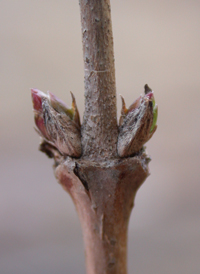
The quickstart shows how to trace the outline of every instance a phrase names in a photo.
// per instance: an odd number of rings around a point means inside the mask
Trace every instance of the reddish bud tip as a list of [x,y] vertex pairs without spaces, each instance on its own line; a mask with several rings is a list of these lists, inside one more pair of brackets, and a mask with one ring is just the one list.
[[154,95],[153,96],[153,92],[150,92],[145,95],[145,96],[149,98],[151,100],[152,100]]
[[39,111],[41,112],[42,110],[42,98],[44,98],[45,97],[46,99],[46,95],[47,94],[45,94],[41,91],[37,89],[31,89],[31,91],[33,106],[34,110]]

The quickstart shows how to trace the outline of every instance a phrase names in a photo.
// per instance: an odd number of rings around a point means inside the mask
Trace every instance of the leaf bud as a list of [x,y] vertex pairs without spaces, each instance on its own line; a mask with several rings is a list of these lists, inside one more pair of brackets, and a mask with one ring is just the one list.
[[81,157],[81,141],[80,122],[79,113],[77,108],[75,99],[73,94],[71,92],[72,98],[72,107],[68,108],[66,104],[54,95],[48,91],[48,95],[36,89],[31,90],[34,112],[35,123],[38,129],[38,133],[45,139],[45,141],[56,147],[60,152],[61,154],[76,157]]
[[125,157],[133,155],[139,152],[142,148],[145,143],[151,138],[155,131],[157,127],[156,123],[157,121],[157,112],[158,108],[155,102],[153,91],[145,84],[145,95],[138,98],[134,102],[127,110],[123,96],[122,98],[122,110],[119,125],[119,131],[118,142],[117,146],[119,157]]

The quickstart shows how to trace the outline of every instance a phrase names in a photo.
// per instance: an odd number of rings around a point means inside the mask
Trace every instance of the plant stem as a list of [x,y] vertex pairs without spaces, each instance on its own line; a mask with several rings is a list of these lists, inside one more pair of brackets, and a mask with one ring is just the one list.
[[83,157],[88,157],[91,159],[109,159],[117,156],[117,150],[116,148],[118,132],[117,126],[116,103],[115,69],[114,65],[113,42],[110,7],[110,0],[90,0],[80,0],[81,17],[82,29],[83,49],[85,76],[85,109],[82,128],[82,141]]
[[145,153],[137,157],[120,160],[110,160],[101,164],[94,162],[82,160],[73,160],[69,158],[63,163],[56,168],[55,173],[58,180],[71,196],[78,212],[82,228],[85,248],[87,274],[127,274],[127,231],[130,214],[133,207],[135,195],[138,189],[148,175],[147,161]]
[[[80,4],[83,41],[83,49],[85,76],[85,109],[83,121],[78,141],[80,142],[80,134],[82,137],[82,154],[80,158],[70,158],[69,154],[63,155],[55,145],[47,140],[43,140],[40,146],[40,150],[44,152],[50,157],[54,157],[55,161],[55,175],[59,182],[63,187],[71,196],[78,212],[82,228],[85,247],[87,274],[127,274],[127,236],[128,224],[131,211],[134,204],[134,199],[138,189],[149,174],[148,167],[149,158],[142,148],[134,157],[120,158],[117,152],[118,131],[116,109],[116,96],[113,42],[111,23],[110,6],[109,0],[79,0]],[[63,134],[57,138],[63,144]],[[59,113],[59,125],[62,121],[62,117]],[[66,138],[72,137],[67,131]],[[63,130],[63,126],[58,128]]]

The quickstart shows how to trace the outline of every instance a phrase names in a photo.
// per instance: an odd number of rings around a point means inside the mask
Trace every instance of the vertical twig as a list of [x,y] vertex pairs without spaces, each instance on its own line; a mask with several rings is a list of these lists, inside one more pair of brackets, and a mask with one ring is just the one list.
[[82,129],[82,140],[83,156],[92,159],[104,159],[116,157],[117,153],[116,145],[118,133],[116,111],[116,98],[115,75],[112,28],[111,21],[110,4],[109,0],[92,1],[80,0],[81,18],[82,27],[83,49],[85,76],[85,110]]

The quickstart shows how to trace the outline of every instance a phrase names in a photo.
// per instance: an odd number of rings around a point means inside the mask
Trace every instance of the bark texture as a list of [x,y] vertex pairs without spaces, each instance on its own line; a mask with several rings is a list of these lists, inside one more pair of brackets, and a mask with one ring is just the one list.
[[81,17],[82,29],[83,49],[85,76],[85,109],[82,128],[82,141],[83,157],[84,157],[96,160],[101,159],[107,159],[116,157],[117,153],[117,138],[118,134],[116,108],[116,97],[115,74],[112,30],[110,10],[110,1],[106,0],[94,1],[80,0]]

